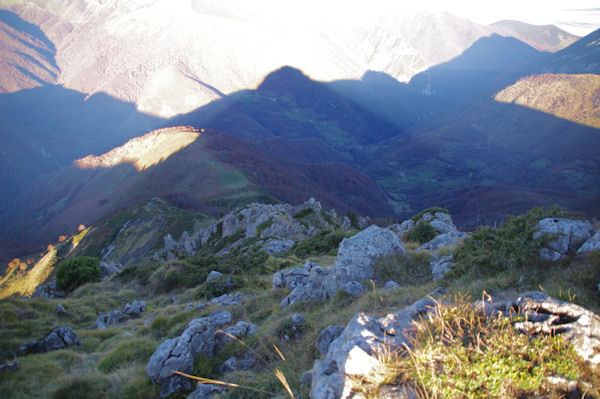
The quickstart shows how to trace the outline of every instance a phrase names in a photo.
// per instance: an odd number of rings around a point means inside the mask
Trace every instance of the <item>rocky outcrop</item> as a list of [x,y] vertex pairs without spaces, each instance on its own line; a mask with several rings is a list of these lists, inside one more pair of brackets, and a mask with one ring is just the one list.
[[[192,320],[187,325],[182,334],[178,337],[164,341],[159,346],[151,357],[146,367],[146,371],[153,383],[159,384],[161,397],[165,397],[175,393],[182,393],[192,389],[193,383],[189,379],[172,373],[172,370],[188,373],[192,373],[196,357],[201,354],[206,357],[213,357],[216,351],[230,340],[231,338],[222,333],[218,334],[218,330],[232,322],[232,315],[228,312],[223,310],[215,312],[208,316]],[[239,322],[235,325],[225,330],[230,334],[239,338],[252,333],[256,330],[256,326],[245,322]]]
[[57,284],[55,279],[54,279],[46,283],[40,285],[36,287],[35,291],[32,295],[32,298],[46,298],[50,299],[65,298],[66,296],[66,292],[57,289]]
[[589,239],[577,250],[577,254],[581,254],[590,252],[598,250],[600,250],[600,231],[598,232],[597,232]]
[[146,305],[145,301],[141,301],[135,300],[131,303],[129,303],[124,306],[123,311],[124,314],[129,317],[133,317],[135,318],[140,317],[143,312],[145,312],[146,306]]
[[79,345],[80,343],[78,336],[69,326],[61,326],[59,327],[55,327],[43,340],[34,340],[27,343],[20,347],[19,348],[16,353],[17,356],[25,356],[30,354],[45,353],[75,345]]
[[312,381],[310,395],[311,399],[350,398],[354,382],[361,377],[367,376],[378,364],[377,354],[386,351],[402,348],[408,341],[407,333],[410,329],[414,319],[431,311],[436,304],[432,298],[424,298],[401,310],[381,318],[374,317],[361,312],[356,314],[350,321],[339,337],[330,344],[325,359],[315,361],[312,371]]
[[214,305],[223,306],[235,306],[242,305],[244,299],[248,299],[252,298],[252,295],[238,292],[234,294],[225,294],[215,298],[211,299],[209,303]]
[[456,264],[453,261],[453,255],[448,255],[442,257],[438,259],[433,260],[430,264],[432,268],[433,281],[436,281],[442,278],[451,271],[452,267]]
[[[323,210],[320,203],[313,198],[300,205],[278,204],[274,205],[254,203],[228,214],[206,229],[192,234],[185,232],[178,242],[169,235],[164,237],[164,248],[155,254],[155,259],[162,259],[172,260],[180,257],[193,256],[200,247],[210,246],[220,242],[218,254],[226,254],[232,249],[240,246],[245,239],[253,238],[259,240],[251,246],[261,249],[268,254],[276,254],[286,252],[298,241],[311,236],[324,229],[333,230],[340,227],[342,223],[338,216]],[[327,217],[323,216],[323,211]]]
[[513,324],[516,330],[523,333],[532,334],[562,335],[566,341],[572,344],[576,352],[587,362],[593,365],[600,365],[600,316],[578,305],[553,298],[542,292],[526,292],[513,299],[502,301],[495,301],[490,298],[486,301],[477,301],[476,306],[481,310],[493,315],[502,314],[506,316],[523,315],[524,321]]
[[107,313],[100,315],[96,321],[92,328],[100,329],[101,330],[105,329],[109,326],[117,324],[124,322],[126,318],[120,310],[114,310]]
[[595,231],[592,225],[588,221],[554,218],[544,218],[537,225],[537,230],[532,237],[535,239],[549,234],[552,238],[551,242],[546,243],[545,247],[540,250],[540,258],[555,261],[569,253],[574,253],[589,239],[594,235]]
[[335,269],[335,276],[338,286],[348,282],[365,280],[374,278],[374,263],[380,258],[386,256],[405,252],[404,248],[398,237],[388,229],[382,228],[372,225],[352,237],[343,239],[340,245],[334,267]]
[[104,262],[104,261],[99,263],[99,266],[101,271],[101,275],[100,279],[103,280],[120,271],[122,267],[122,265],[111,261],[112,262]]
[[344,330],[344,327],[340,326],[336,326],[330,325],[320,333],[315,344],[318,351],[324,355],[328,353],[329,347],[334,340],[337,339]]

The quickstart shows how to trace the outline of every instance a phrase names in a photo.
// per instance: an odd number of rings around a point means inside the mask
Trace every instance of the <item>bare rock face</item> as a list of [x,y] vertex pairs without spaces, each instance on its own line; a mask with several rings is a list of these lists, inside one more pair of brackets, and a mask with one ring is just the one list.
[[542,259],[553,260],[557,260],[568,253],[574,253],[589,239],[594,235],[595,231],[592,225],[587,221],[556,218],[544,218],[537,224],[538,230],[534,233],[533,238],[538,238],[548,234],[556,237],[546,245],[546,247],[541,249],[540,256]]
[[598,232],[597,232],[589,239],[577,250],[577,254],[581,254],[591,252],[596,250],[600,250],[600,231]]
[[453,255],[448,255],[440,258],[431,262],[432,270],[433,277],[434,281],[438,280],[442,278],[451,271],[451,268],[456,264],[453,261]]

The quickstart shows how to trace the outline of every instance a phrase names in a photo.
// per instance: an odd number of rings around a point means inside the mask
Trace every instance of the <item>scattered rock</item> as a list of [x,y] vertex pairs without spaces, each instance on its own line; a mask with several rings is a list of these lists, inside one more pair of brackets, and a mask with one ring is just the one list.
[[199,310],[204,310],[207,306],[206,304],[200,303],[194,307],[196,308],[194,309]]
[[325,359],[315,361],[312,371],[312,383],[310,393],[311,399],[338,398],[349,398],[355,379],[366,376],[378,363],[377,354],[384,350],[392,350],[400,348],[409,343],[405,332],[411,328],[412,322],[415,318],[429,312],[435,306],[435,302],[427,297],[416,302],[412,305],[382,318],[377,318],[360,312],[354,316],[340,335],[330,345]]
[[213,398],[217,394],[222,394],[226,392],[226,387],[220,385],[208,384],[198,384],[195,390],[187,396],[187,399],[208,399]]
[[15,361],[13,362],[12,362],[4,364],[0,364],[0,373],[6,372],[9,371],[16,371],[20,370],[20,363],[19,361]]
[[123,313],[117,310],[115,310],[104,314],[100,315],[95,323],[93,328],[101,329],[106,329],[108,326],[120,323],[126,320]]
[[213,270],[214,271],[211,271],[207,277],[206,281],[209,282],[216,280],[217,280],[223,276],[223,274],[217,271]]
[[304,317],[301,315],[297,313],[295,313],[291,316],[291,320],[294,326],[300,327],[304,327],[306,325],[306,321]]
[[317,339],[316,343],[316,347],[318,351],[322,354],[327,354],[330,344],[336,339],[337,339],[344,329],[344,327],[340,326],[336,326],[330,325],[320,333]]
[[292,289],[292,290],[298,286],[307,283],[310,277],[310,271],[303,268],[290,268],[282,270],[276,272],[273,277],[273,283],[272,285],[273,289],[288,287]]
[[65,315],[68,313],[62,304],[58,304],[57,307],[56,313],[59,315]]
[[231,306],[242,305],[244,299],[252,298],[252,295],[251,295],[238,292],[234,294],[225,294],[215,298],[211,299],[210,304],[221,306]]
[[393,232],[398,235],[399,238],[401,238],[416,226],[412,219],[409,219],[404,221],[400,224],[395,224],[389,227],[389,229]]
[[217,332],[215,339],[215,349],[219,350],[229,343],[235,340],[233,337],[240,339],[249,336],[253,334],[258,330],[258,326],[252,323],[244,321],[239,321],[234,325],[229,327],[223,330],[223,332]]
[[577,254],[579,254],[591,252],[596,250],[600,250],[600,231],[598,232],[597,232],[589,239],[577,250]]
[[347,293],[351,296],[355,298],[357,298],[363,295],[365,291],[365,290],[362,284],[357,281],[349,281],[351,282],[341,283],[338,288]]
[[111,261],[112,262],[104,262],[104,261],[99,263],[99,265],[101,272],[101,280],[105,280],[105,279],[118,272],[119,272],[122,267],[122,265]]
[[384,287],[384,290],[392,290],[400,288],[400,285],[396,282],[392,280],[385,282],[383,289]]
[[123,307],[123,312],[126,316],[131,317],[136,317],[134,318],[140,317],[143,312],[145,312],[146,306],[146,305],[145,301],[141,301],[135,300],[131,303],[126,304],[124,308]]
[[[335,276],[338,284],[355,281],[361,281],[367,279],[372,279],[374,275],[374,264],[376,260],[384,256],[405,252],[404,248],[397,235],[396,235],[389,230],[372,225],[352,237],[343,239],[340,244],[335,265]],[[332,297],[334,293],[328,293]]]
[[59,326],[61,327],[56,327],[43,339],[30,341],[19,348],[16,353],[17,356],[25,356],[31,354],[44,353],[59,349],[65,348],[71,346],[81,344],[77,335],[69,326]]
[[146,371],[152,382],[160,385],[160,396],[165,397],[175,393],[180,393],[190,390],[193,386],[191,380],[181,376],[173,374],[171,370],[175,370],[190,374],[193,370],[195,358],[200,354],[206,357],[213,357],[215,350],[215,333],[218,329],[231,322],[232,318],[230,313],[226,311],[217,311],[206,317],[195,319],[189,322],[184,331],[179,337],[167,340],[160,344],[150,359],[146,367]]
[[36,287],[35,291],[32,295],[33,298],[46,298],[51,299],[66,298],[66,292],[57,289],[57,285],[56,280],[52,280],[48,282],[40,285]]
[[308,301],[325,300],[327,297],[327,293],[325,287],[321,283],[313,282],[312,280],[308,280],[306,283],[296,286],[289,295],[282,299],[280,303],[280,307],[284,308],[293,304],[301,302]]
[[548,234],[555,237],[552,241],[548,242],[540,252],[540,258],[554,261],[570,253],[575,253],[595,232],[593,226],[587,221],[556,218],[544,218],[537,225],[538,230],[534,233],[533,238],[538,238]]
[[570,343],[578,354],[586,361],[595,366],[600,364],[600,316],[577,305],[555,299],[541,292],[529,292],[521,295],[514,302],[512,308],[518,309],[519,313],[528,315],[527,321],[515,323],[515,330],[527,333],[556,335],[560,334]]
[[449,246],[456,245],[463,239],[469,237],[469,233],[460,232],[455,230],[450,232],[440,234],[430,241],[418,247],[417,249],[420,250],[436,251],[444,247]]
[[294,240],[286,240],[268,239],[263,245],[263,249],[265,253],[269,255],[285,253],[294,246]]
[[248,370],[255,366],[256,360],[254,356],[251,353],[247,352],[240,358],[233,356],[228,359],[219,367],[218,371],[221,375],[229,372],[233,372],[239,370]]
[[450,214],[443,212],[427,212],[421,216],[415,225],[422,221],[428,223],[435,229],[438,234],[444,234],[457,231],[457,229],[452,220]]
[[188,304],[184,310],[186,311],[193,310],[194,308],[193,302],[192,304],[191,302],[189,303]]
[[439,260],[435,260],[430,263],[432,267],[433,280],[436,281],[442,278],[451,271],[451,268],[456,264],[453,261],[453,255],[442,256]]

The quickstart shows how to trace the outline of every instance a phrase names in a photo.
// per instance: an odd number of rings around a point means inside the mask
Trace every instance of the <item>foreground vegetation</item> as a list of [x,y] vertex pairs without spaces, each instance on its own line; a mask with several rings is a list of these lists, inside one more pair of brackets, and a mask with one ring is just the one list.
[[[309,388],[300,383],[302,372],[310,369],[320,355],[315,346],[318,334],[329,325],[344,326],[355,313],[361,311],[380,317],[413,303],[441,284],[447,289],[446,299],[455,305],[439,307],[438,317],[418,322],[413,351],[403,357],[393,352],[382,357],[383,369],[370,380],[361,382],[365,395],[375,395],[382,385],[401,382],[409,383],[424,397],[560,397],[561,392],[553,391],[545,382],[548,375],[585,380],[587,397],[599,397],[600,375],[585,367],[559,337],[529,337],[514,333],[510,321],[484,318],[472,310],[465,298],[481,298],[483,291],[501,299],[529,290],[542,290],[554,297],[575,302],[595,312],[600,312],[597,284],[600,280],[600,252],[596,251],[585,257],[572,257],[553,263],[540,260],[536,253],[541,242],[523,241],[537,221],[550,212],[564,212],[554,209],[549,211],[537,210],[509,220],[500,229],[481,229],[454,250],[457,265],[453,273],[434,284],[430,271],[431,254],[417,251],[414,243],[406,243],[408,254],[381,259],[376,266],[377,277],[383,282],[393,278],[401,287],[385,291],[380,285],[365,281],[366,294],[357,299],[341,293],[333,300],[298,304],[282,309],[278,304],[290,291],[271,289],[273,272],[284,268],[301,267],[307,258],[325,267],[333,265],[335,250],[342,238],[354,232],[323,232],[313,240],[307,240],[279,257],[268,256],[261,252],[233,252],[221,257],[206,253],[190,258],[168,261],[150,261],[129,266],[107,280],[82,285],[62,300],[8,298],[0,301],[0,363],[11,361],[17,348],[29,340],[43,338],[52,326],[70,325],[83,341],[82,345],[49,353],[19,358],[21,371],[0,373],[0,397],[21,398],[158,398],[158,389],[147,377],[145,367],[152,353],[163,340],[179,336],[190,320],[207,315],[221,308],[208,304],[206,308],[186,310],[188,304],[206,303],[213,297],[236,291],[254,295],[239,306],[227,307],[235,320],[249,321],[259,326],[257,334],[230,344],[213,359],[198,358],[193,374],[204,377],[230,380],[265,392],[231,388],[224,396],[230,398],[256,398],[288,395],[273,370],[281,369],[296,397],[307,397]],[[100,313],[118,309],[135,299],[146,301],[146,312],[138,319],[131,319],[103,330],[89,329]],[[223,377],[217,370],[229,357],[247,352],[250,347],[260,359],[252,370],[235,372]],[[301,313],[307,323],[300,329],[294,328],[290,317],[295,313]],[[224,278],[206,283],[206,278],[211,269],[224,273]],[[67,315],[56,314],[59,302],[67,309]],[[439,250],[438,256],[447,254],[450,249]]]

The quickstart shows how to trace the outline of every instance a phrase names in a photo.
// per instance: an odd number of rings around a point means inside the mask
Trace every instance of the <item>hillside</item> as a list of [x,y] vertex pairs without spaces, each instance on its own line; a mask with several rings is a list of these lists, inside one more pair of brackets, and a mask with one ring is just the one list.
[[540,51],[547,52],[556,52],[561,50],[577,41],[580,37],[571,34],[560,29],[553,25],[549,25],[539,26],[512,20],[504,20],[488,25],[494,32],[504,36],[511,36],[519,40],[524,42]]
[[[149,201],[118,213],[66,240],[48,252],[59,259],[48,281],[29,300],[5,297],[6,284],[1,287],[0,395],[13,398],[185,397],[189,398],[240,397],[340,398],[385,397],[407,390],[452,397],[488,395],[492,397],[542,396],[599,397],[600,388],[599,358],[597,284],[600,277],[597,226],[574,218],[564,208],[536,209],[514,217],[496,228],[480,228],[471,235],[458,231],[446,209],[426,209],[401,223],[381,228],[362,218],[354,221],[323,209],[314,199],[298,205],[257,203],[241,207],[217,219],[175,209],[160,200]],[[58,290],[65,280],[58,270],[91,261],[100,273],[93,279],[80,281],[68,292]],[[173,370],[203,379],[201,385]],[[542,257],[549,253],[559,254],[555,261]],[[66,282],[77,282],[77,272],[68,277]],[[566,240],[555,233],[570,230]]]
[[600,128],[600,75],[588,74],[542,74],[529,76],[521,79],[514,84],[502,90],[494,97],[496,101],[515,104],[538,110],[555,116],[596,128]]

